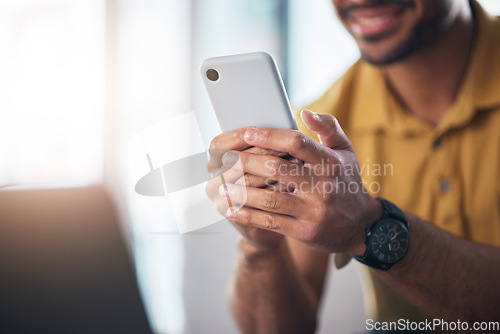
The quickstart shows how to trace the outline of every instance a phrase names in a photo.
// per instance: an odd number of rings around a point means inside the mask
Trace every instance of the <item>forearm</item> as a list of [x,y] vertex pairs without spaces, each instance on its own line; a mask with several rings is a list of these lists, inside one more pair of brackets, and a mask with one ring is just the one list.
[[399,263],[386,272],[379,272],[380,276],[390,285],[418,305],[431,316],[447,319],[451,321],[459,319],[465,321],[490,320],[500,318],[500,285],[497,281],[500,277],[500,249],[482,244],[468,241],[454,236],[410,214],[405,213],[410,223],[410,246],[406,257]]
[[277,248],[264,254],[260,253],[252,246],[241,240],[236,261],[236,269],[230,285],[230,303],[231,309],[240,329],[245,333],[313,333],[316,326],[316,314],[319,303],[312,290],[305,281],[298,273],[290,254],[286,242],[282,242]]

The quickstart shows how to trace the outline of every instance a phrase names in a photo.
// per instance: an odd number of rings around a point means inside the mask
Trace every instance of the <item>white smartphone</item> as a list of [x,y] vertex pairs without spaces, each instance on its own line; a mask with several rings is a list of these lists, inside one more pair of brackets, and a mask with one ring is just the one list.
[[285,88],[276,63],[272,56],[264,52],[251,53],[211,58],[204,60],[200,68],[202,77],[221,129],[225,132],[248,126],[288,129],[297,129]]

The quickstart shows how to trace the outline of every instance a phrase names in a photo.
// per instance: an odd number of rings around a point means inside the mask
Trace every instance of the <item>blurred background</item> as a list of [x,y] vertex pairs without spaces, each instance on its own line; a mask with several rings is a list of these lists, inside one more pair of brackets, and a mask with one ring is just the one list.
[[[130,139],[145,128],[176,114],[192,111],[196,113],[206,147],[219,130],[199,73],[199,64],[207,57],[255,51],[267,51],[276,58],[293,106],[299,109],[318,97],[359,57],[356,46],[336,19],[331,3],[326,0],[0,0],[0,186],[21,185],[32,187],[70,187],[103,184],[111,194],[121,217],[122,228],[134,261],[142,295],[152,327],[158,333],[229,333],[237,331],[226,303],[226,285],[232,269],[237,234],[226,221],[190,234],[178,235],[170,204],[165,197],[143,197],[134,192],[135,176],[130,174],[128,148]],[[330,270],[322,311],[319,333],[363,331],[365,325],[361,290],[355,263],[340,271]],[[500,1],[482,0],[483,6],[496,15],[500,15]]]

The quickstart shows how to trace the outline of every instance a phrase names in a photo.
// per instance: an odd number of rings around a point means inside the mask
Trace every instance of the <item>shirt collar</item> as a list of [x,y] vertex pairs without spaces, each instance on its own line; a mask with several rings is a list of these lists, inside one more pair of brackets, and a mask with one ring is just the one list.
[[500,32],[500,19],[489,14],[474,0],[472,6],[477,22],[477,34],[474,48],[469,66],[455,102],[451,109],[446,115],[438,126],[434,128],[409,113],[403,111],[388,88],[381,69],[365,62],[361,61],[354,91],[352,122],[353,129],[379,130],[388,129],[411,135],[416,133],[434,131],[440,134],[451,128],[466,124],[471,120],[478,111],[487,110],[500,105]]

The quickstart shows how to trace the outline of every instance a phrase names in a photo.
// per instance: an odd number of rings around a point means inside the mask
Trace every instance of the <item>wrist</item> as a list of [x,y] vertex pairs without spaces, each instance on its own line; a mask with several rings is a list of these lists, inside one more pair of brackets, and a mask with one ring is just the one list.
[[350,253],[355,256],[363,256],[366,250],[365,239],[366,241],[366,231],[371,227],[373,223],[381,218],[383,214],[383,207],[381,203],[376,199],[370,196],[370,197],[362,218],[360,221],[360,230],[359,237],[355,244],[351,248]]
[[[363,256],[366,250],[366,246],[364,242],[364,240],[362,244],[358,244],[354,247],[353,248],[350,252],[351,255],[354,256],[360,257]],[[365,235],[366,237],[366,234]]]

